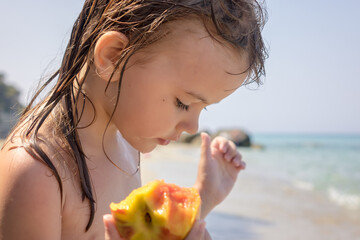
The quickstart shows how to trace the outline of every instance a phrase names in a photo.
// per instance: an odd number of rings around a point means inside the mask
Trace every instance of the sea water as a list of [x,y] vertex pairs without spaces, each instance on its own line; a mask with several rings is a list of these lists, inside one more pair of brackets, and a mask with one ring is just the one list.
[[327,195],[332,201],[349,209],[360,210],[360,135],[346,135],[320,136],[312,135],[253,135],[252,142],[261,146],[261,148],[241,148],[240,150],[243,156],[252,167],[247,169],[254,168],[272,178],[278,178],[292,182],[294,186],[305,190],[318,191]]
[[[250,136],[253,144],[260,147],[253,148],[241,147],[239,150],[247,164],[246,172],[252,171],[261,176],[268,176],[268,179],[276,179],[283,180],[292,184],[297,188],[304,190],[319,192],[326,195],[329,199],[337,204],[352,210],[360,211],[360,135],[274,135],[263,135],[258,134]],[[197,171],[195,163],[182,164],[181,162],[172,161],[167,164],[166,161],[158,164],[153,162],[146,167],[155,171],[160,168],[168,169],[161,173],[160,177],[191,186]],[[198,158],[201,151],[197,148],[179,148],[176,153],[170,156],[164,155],[169,159]],[[186,173],[187,177],[185,179],[183,174],[173,174],[179,172]]]
[[[340,206],[360,213],[360,136],[337,136],[293,135],[254,135],[251,142],[262,147],[254,148],[238,148],[247,164],[246,174],[252,173],[270,180],[277,180],[291,184],[296,188],[306,191],[313,191],[327,196],[331,201]],[[233,215],[215,211],[210,214],[207,219],[207,226],[214,240],[237,240],[241,239],[252,240],[261,239],[261,235],[252,229],[265,229],[275,223],[265,221],[258,219],[252,219],[245,215]],[[330,239],[359,239],[357,238],[347,238],[337,237],[342,234],[338,234]],[[281,239],[293,239],[287,236],[288,232],[284,229],[284,235]],[[300,238],[299,239],[309,239],[313,240],[322,239],[317,237],[309,238]],[[293,221],[290,217],[288,221]],[[339,231],[342,231],[340,226]]]
[[[270,180],[274,179],[283,181],[303,190],[318,192],[326,196],[335,203],[353,211],[360,211],[360,136],[333,136],[287,135],[258,135],[251,135],[252,142],[259,147],[249,148],[241,147],[239,150],[247,164],[246,171],[243,175],[262,176]],[[154,177],[185,186],[192,186],[195,180],[197,172],[197,161],[200,156],[200,146],[192,147],[178,147],[174,146],[171,151],[161,148],[147,156],[145,154],[142,164],[149,171],[155,173]],[[273,226],[274,223],[265,220],[254,218],[249,215],[236,214],[236,208],[234,214],[224,211],[214,211],[205,219],[213,240],[237,240],[241,239],[252,240],[261,239],[258,232],[253,230]],[[236,189],[234,189],[231,196],[236,199],[240,195],[236,195]],[[229,201],[230,207],[234,208],[231,204],[235,201]],[[152,156],[153,161],[146,160]],[[292,239],[285,237],[281,239]]]

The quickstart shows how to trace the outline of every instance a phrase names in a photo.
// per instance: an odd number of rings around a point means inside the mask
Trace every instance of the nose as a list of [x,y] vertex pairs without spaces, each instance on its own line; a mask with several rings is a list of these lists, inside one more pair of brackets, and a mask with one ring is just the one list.
[[188,118],[187,118],[182,121],[178,123],[177,130],[180,132],[186,132],[190,134],[196,134],[198,131],[199,124],[198,123],[199,118],[199,114],[192,116],[188,116]]

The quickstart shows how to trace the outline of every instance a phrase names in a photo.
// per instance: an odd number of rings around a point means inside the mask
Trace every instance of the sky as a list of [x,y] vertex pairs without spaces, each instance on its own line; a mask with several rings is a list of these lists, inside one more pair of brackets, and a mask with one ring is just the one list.
[[[200,129],[207,129],[213,131],[220,128],[240,128],[250,133],[277,133],[286,134],[291,133],[318,134],[360,134],[360,25],[360,0],[305,0],[301,1],[285,0],[267,0],[268,21],[263,31],[263,37],[270,53],[266,63],[266,77],[263,85],[254,90],[254,86],[249,88],[243,87],[220,103],[209,107],[200,117]],[[26,0],[8,1],[0,0],[0,71],[6,74],[7,82],[21,89],[21,102],[26,103],[36,87],[38,79],[52,73],[59,65],[73,24],[82,7],[83,1],[77,0],[44,0],[30,1]]]

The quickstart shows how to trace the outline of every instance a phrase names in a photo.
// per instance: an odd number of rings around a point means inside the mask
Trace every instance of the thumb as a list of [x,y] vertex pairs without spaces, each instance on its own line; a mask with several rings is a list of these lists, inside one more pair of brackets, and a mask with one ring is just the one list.
[[105,228],[105,240],[121,240],[120,236],[116,228],[115,222],[113,217],[111,214],[107,214],[103,216],[103,220]]
[[202,144],[201,145],[201,159],[205,160],[211,158],[210,142],[210,136],[206,133],[202,132],[204,133],[201,133]]
[[204,220],[196,220],[191,230],[185,239],[186,240],[200,240],[204,239],[205,231],[205,226],[206,224]]

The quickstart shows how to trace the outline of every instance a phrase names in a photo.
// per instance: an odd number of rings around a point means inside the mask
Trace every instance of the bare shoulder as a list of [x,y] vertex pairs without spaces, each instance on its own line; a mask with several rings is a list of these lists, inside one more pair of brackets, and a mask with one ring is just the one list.
[[13,143],[9,142],[0,152],[0,238],[7,239],[61,239],[61,197],[58,183],[50,169],[38,160],[33,158],[24,148],[18,147]]

